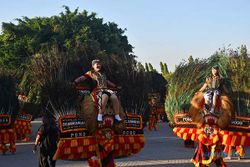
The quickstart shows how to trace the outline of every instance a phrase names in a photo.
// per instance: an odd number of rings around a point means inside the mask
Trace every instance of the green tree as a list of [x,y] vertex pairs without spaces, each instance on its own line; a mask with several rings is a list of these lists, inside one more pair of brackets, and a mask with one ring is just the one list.
[[138,70],[142,72],[145,72],[145,69],[143,65],[141,64],[143,63],[138,62],[137,65]]
[[13,116],[10,118],[15,119],[19,111],[19,105],[18,100],[16,94],[16,86],[14,78],[3,69],[0,69],[0,114],[7,114]]
[[91,58],[103,52],[107,54],[116,54],[122,57],[128,57],[128,54],[132,52],[132,47],[128,42],[127,38],[124,34],[124,30],[120,29],[117,24],[110,22],[104,23],[102,18],[97,18],[95,13],[89,13],[86,11],[80,12],[76,8],[73,12],[65,5],[65,11],[56,16],[50,17],[40,17],[32,18],[24,17],[21,19],[17,19],[18,23],[16,25],[12,23],[3,23],[2,27],[3,31],[0,37],[0,50],[1,54],[0,61],[1,65],[10,69],[16,69],[23,65],[27,64],[27,63],[34,54],[38,53],[47,52],[51,47],[56,46],[61,50],[68,53],[67,56],[75,57],[78,54],[82,54],[86,57]]
[[[92,59],[99,58],[104,62],[105,69],[111,77],[116,79],[117,77],[124,67],[134,71],[136,63],[132,54],[132,47],[128,42],[127,38],[124,34],[124,30],[118,27],[118,25],[112,22],[104,23],[102,18],[98,18],[94,12],[89,14],[86,10],[80,12],[76,8],[73,12],[65,5],[65,11],[60,13],[58,16],[46,17],[38,17],[32,18],[24,17],[21,19],[17,19],[17,24],[9,23],[3,23],[2,33],[0,36],[0,66],[12,71],[17,74],[18,80],[20,84],[20,89],[23,93],[28,94],[31,100],[35,103],[39,97],[39,88],[31,76],[29,68],[36,56],[39,55],[43,56],[46,55],[51,54],[51,50],[58,50],[57,53],[63,55],[62,59],[69,61],[68,65],[70,70],[66,71],[67,74],[71,80],[75,77],[85,72],[90,69],[90,63]],[[114,71],[119,71],[116,73],[112,72]]]
[[[121,85],[123,89],[119,93],[123,107],[129,112],[141,113],[147,104],[147,93],[156,89],[164,88],[166,84],[160,81],[162,77],[157,74],[150,74],[148,64],[144,68],[142,64],[136,62],[135,57],[132,53],[132,47],[124,34],[125,30],[119,28],[117,24],[110,22],[104,23],[102,18],[98,18],[95,13],[89,13],[85,10],[80,12],[76,8],[73,12],[65,5],[65,10],[58,15],[50,17],[38,17],[32,18],[24,17],[17,20],[17,24],[9,23],[3,23],[2,32],[0,36],[0,65],[15,74],[18,80],[20,91],[29,97],[29,102],[40,104],[44,107],[48,103],[50,98],[60,102],[60,98],[66,97],[67,95],[74,96],[69,94],[71,89],[69,83],[76,77],[91,69],[90,61],[97,58],[102,60],[104,70],[110,80],[117,85]],[[156,78],[160,82],[153,88],[149,87]]]
[[145,63],[145,67],[146,71],[147,72],[151,71],[149,70],[149,66],[148,63]]
[[165,79],[166,80],[168,81],[169,77],[170,74],[166,63],[162,64],[164,63],[160,62],[160,66],[162,75]]
[[235,52],[232,53],[238,53],[233,55],[232,55],[229,60],[230,62],[229,67],[230,65],[230,74],[232,82],[232,86],[234,93],[234,95],[236,103],[235,105],[237,110],[238,115],[243,115],[247,113],[249,113],[250,114],[249,104],[250,88],[250,72],[249,74],[250,68],[250,58],[249,58],[247,53],[247,49],[245,45],[241,45],[239,53]]
[[149,72],[155,71],[155,70],[152,65],[151,63],[148,63]]
[[188,59],[188,63],[190,64],[194,63],[194,60],[191,54]]

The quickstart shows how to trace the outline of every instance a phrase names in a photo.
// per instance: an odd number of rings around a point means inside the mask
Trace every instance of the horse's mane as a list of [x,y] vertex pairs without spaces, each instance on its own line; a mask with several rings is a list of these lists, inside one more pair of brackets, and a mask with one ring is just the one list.
[[[202,109],[203,103],[203,94],[202,92],[198,92],[193,98],[191,101],[191,104],[189,110],[189,114],[194,122],[197,124],[197,127],[201,127],[204,122],[204,115]],[[233,105],[231,101],[227,96],[222,94],[220,98],[221,98],[221,109],[222,113],[219,117],[217,122],[219,127],[221,128],[225,128],[229,125],[231,118],[234,114],[234,109]]]

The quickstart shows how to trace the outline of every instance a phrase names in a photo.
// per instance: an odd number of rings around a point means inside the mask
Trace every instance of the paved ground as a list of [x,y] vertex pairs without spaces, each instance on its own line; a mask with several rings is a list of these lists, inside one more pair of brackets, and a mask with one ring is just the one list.
[[[154,131],[150,132],[145,129],[146,144],[143,150],[135,156],[117,159],[116,160],[117,166],[124,167],[163,167],[167,166],[178,167],[192,167],[193,165],[190,160],[194,153],[194,149],[190,148],[183,148],[183,140],[180,139],[172,135],[172,129],[168,127],[166,123],[161,123],[158,131]],[[38,166],[37,158],[38,154],[33,155],[32,150],[33,142],[29,143],[17,143],[17,151],[15,155],[6,154],[6,155],[0,156],[0,167],[34,167]],[[226,161],[229,167],[245,167],[250,166],[250,149],[246,149],[247,153],[245,158],[240,161],[234,160]],[[67,161],[57,160],[57,167],[84,167],[88,166],[86,161]],[[32,138],[34,142],[34,135],[39,125],[39,122],[33,122],[33,129]]]

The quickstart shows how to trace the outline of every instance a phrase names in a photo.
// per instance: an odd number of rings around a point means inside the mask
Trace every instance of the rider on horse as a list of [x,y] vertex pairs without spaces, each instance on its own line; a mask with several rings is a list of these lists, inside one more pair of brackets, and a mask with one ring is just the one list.
[[207,91],[204,93],[205,105],[206,110],[210,110],[211,115],[216,113],[215,110],[217,106],[217,101],[222,91],[226,92],[226,93],[228,92],[225,86],[223,78],[220,76],[219,72],[219,68],[217,65],[212,67],[211,75],[210,76],[206,78],[206,80],[204,84],[200,89],[199,92],[203,92],[205,90]]
[[115,118],[118,122],[122,121],[122,120],[119,115],[119,102],[115,92],[110,89],[107,88],[109,87],[116,88],[116,85],[107,79],[106,75],[102,72],[102,65],[100,60],[98,59],[96,59],[92,61],[92,66],[93,70],[91,71],[89,71],[83,75],[75,79],[74,82],[76,84],[80,82],[86,80],[84,79],[90,78],[96,81],[97,83],[96,93],[98,101],[98,111],[97,120],[98,122],[102,122],[103,120],[103,114],[107,104],[107,103],[110,98],[115,114]]

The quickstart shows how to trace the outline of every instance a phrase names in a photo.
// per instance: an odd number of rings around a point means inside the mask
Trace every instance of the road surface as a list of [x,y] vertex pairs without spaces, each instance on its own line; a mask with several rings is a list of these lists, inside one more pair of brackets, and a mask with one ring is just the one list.
[[[146,143],[144,148],[141,152],[136,155],[129,157],[116,159],[116,163],[118,167],[168,167],[191,167],[195,166],[190,162],[195,150],[194,148],[185,148],[183,145],[183,140],[173,135],[172,130],[166,123],[159,123],[159,129],[156,131],[149,131],[145,129],[145,133]],[[17,150],[16,154],[12,155],[9,152],[5,155],[0,155],[0,167],[34,167],[38,166],[38,153],[34,154],[32,152],[33,142],[29,143],[17,143]],[[245,158],[239,161],[235,159],[226,162],[229,167],[250,167],[250,149],[247,149]],[[58,160],[56,167],[86,167],[88,166],[86,161],[68,161]],[[31,134],[32,141],[34,140],[35,133],[41,122],[39,121],[33,121],[32,124],[32,136]]]

